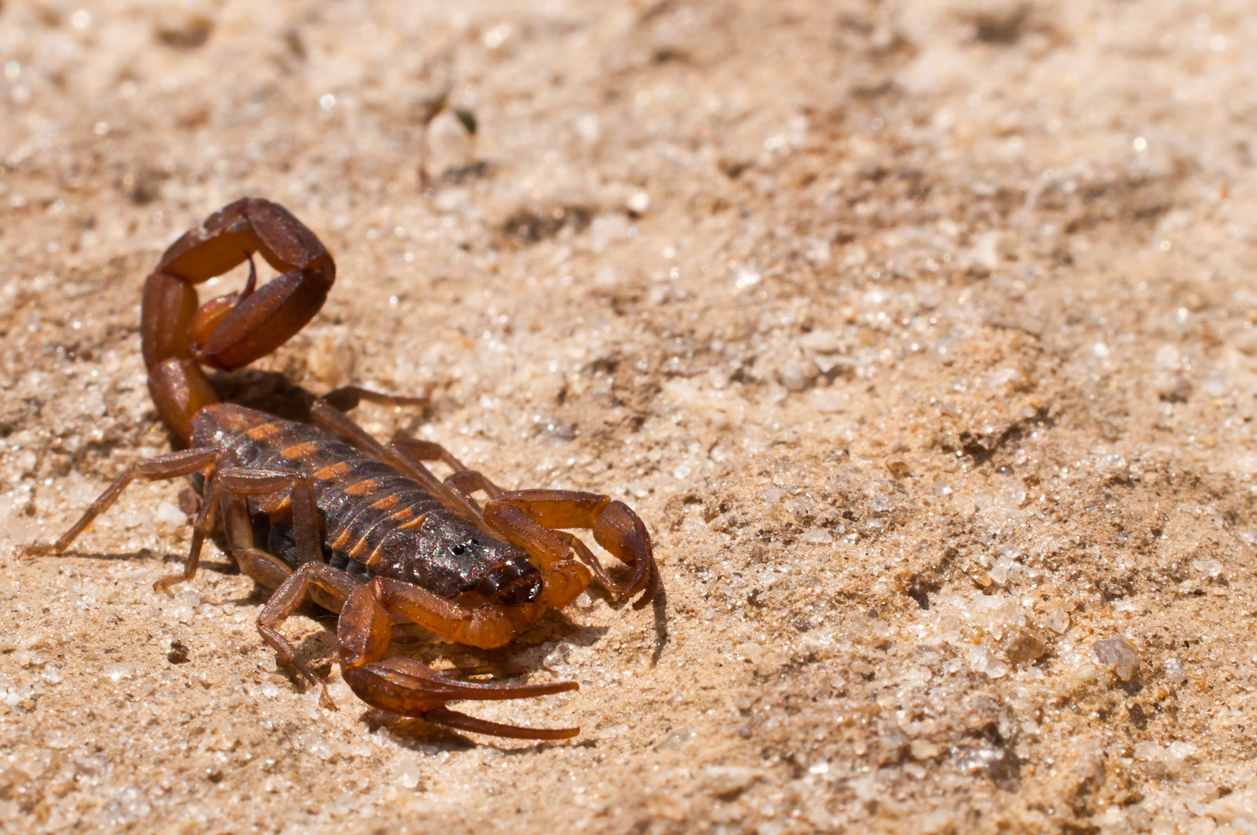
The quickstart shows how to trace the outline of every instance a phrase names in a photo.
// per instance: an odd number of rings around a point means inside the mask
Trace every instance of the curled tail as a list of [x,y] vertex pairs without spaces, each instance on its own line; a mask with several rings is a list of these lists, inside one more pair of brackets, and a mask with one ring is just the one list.
[[[166,251],[143,288],[141,335],[150,393],[163,421],[186,445],[192,434],[192,420],[201,407],[220,400],[201,366],[225,370],[240,368],[276,349],[296,333],[320,310],[335,279],[335,264],[329,252],[313,232],[281,205],[259,198],[245,198],[229,204],[180,237]],[[195,285],[234,268],[247,260],[252,266],[246,288],[200,304]],[[258,254],[281,274],[257,289],[252,254]]]

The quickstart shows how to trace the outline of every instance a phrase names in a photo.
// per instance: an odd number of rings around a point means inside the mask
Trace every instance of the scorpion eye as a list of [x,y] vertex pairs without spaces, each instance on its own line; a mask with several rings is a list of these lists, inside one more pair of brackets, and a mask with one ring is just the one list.
[[468,540],[454,544],[451,548],[452,554],[456,556],[462,556],[475,544],[473,540]]

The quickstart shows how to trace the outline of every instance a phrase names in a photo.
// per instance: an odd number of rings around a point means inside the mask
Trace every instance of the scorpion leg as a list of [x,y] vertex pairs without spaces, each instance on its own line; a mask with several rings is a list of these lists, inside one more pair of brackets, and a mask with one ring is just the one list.
[[578,689],[576,681],[534,685],[517,685],[468,681],[447,676],[416,660],[401,656],[385,657],[390,643],[392,614],[425,627],[446,640],[492,647],[510,640],[515,625],[496,607],[467,607],[435,596],[410,584],[379,577],[354,589],[340,614],[338,633],[343,678],[360,698],[378,708],[464,730],[493,735],[527,739],[561,739],[576,736],[580,728],[536,729],[496,723],[446,709],[447,702],[461,700],[495,700],[529,698]]
[[[232,467],[223,469],[216,476],[207,507],[229,502],[226,529],[230,554],[243,572],[265,587],[276,589],[258,618],[257,627],[264,640],[275,650],[280,663],[296,671],[302,679],[321,686],[321,703],[330,708],[335,707],[322,680],[297,658],[291,645],[276,628],[310,596],[327,609],[338,612],[355,583],[349,575],[323,563],[320,542],[320,521],[310,477],[283,471]],[[298,568],[295,572],[280,559],[254,547],[252,531],[244,501],[247,497],[271,497],[271,502],[262,508],[272,514],[291,510]],[[167,578],[167,583],[180,581],[183,577]]]
[[[280,558],[254,546],[253,530],[244,495],[228,495],[223,498],[226,505],[225,526],[228,551],[243,573],[252,579],[261,587],[273,590],[280,589],[294,574],[294,570]],[[340,611],[353,585],[353,581],[332,574],[333,583],[306,582],[303,594],[312,598],[320,606],[330,611]],[[271,612],[276,619],[267,627],[271,632],[263,632],[259,623],[259,632],[277,654],[277,660],[296,659],[291,644],[278,634],[277,626],[291,613]],[[307,681],[314,680],[313,674],[307,667],[294,663],[299,676]],[[326,706],[335,707],[324,685],[320,682],[320,702]],[[274,593],[270,602],[276,602],[277,608],[294,590],[289,588],[283,598]],[[299,599],[293,609],[298,608],[303,600]],[[310,565],[325,565],[321,563],[306,563]],[[310,573],[319,569],[306,569]]]
[[[595,568],[594,573],[609,591],[622,600],[641,593],[633,607],[641,608],[653,597],[659,581],[649,535],[643,522],[628,506],[605,495],[574,491],[552,490],[523,490],[504,493],[487,504],[485,510],[486,521],[508,538],[527,534],[530,522],[553,534],[549,529],[591,529],[595,539],[606,550],[633,569],[632,575],[622,584],[611,581],[604,571]],[[594,556],[569,533],[560,537],[566,546],[573,549],[583,562],[596,563]]]
[[229,497],[265,496],[288,491],[275,506],[275,511],[290,507],[293,515],[297,558],[302,563],[322,559],[318,538],[319,524],[313,489],[309,478],[281,471],[222,466],[209,477],[205,491],[206,497],[193,525],[193,546],[182,572],[159,579],[154,585],[154,589],[169,594],[170,586],[194,578],[198,566],[201,540],[214,530],[221,503]]
[[[128,485],[136,479],[153,480],[164,480],[199,473],[212,475],[227,453],[217,449],[190,449],[157,456],[134,465],[116,479],[86,510],[77,522],[52,544],[31,544],[26,550],[33,555],[62,554],[94,519],[114,504]],[[194,527],[191,549],[188,560],[195,564],[205,534]]]
[[[349,574],[321,562],[306,562],[282,582],[265,605],[257,621],[258,631],[266,642],[275,652],[279,662],[293,670],[307,683],[321,687],[320,702],[327,709],[336,709],[327,691],[325,682],[298,658],[290,642],[280,634],[277,628],[309,598],[320,592],[319,599],[332,604],[333,610],[341,610],[357,584]],[[263,563],[256,568],[267,570],[264,552],[258,552],[254,549],[238,549],[236,556],[243,564]]]
[[318,399],[341,412],[350,412],[362,401],[398,407],[427,406],[431,401],[429,393],[418,396],[404,396],[381,392],[357,386],[351,385],[337,388]]
[[470,494],[480,490],[492,499],[498,498],[506,492],[481,473],[466,466],[443,446],[437,443],[418,439],[403,433],[397,433],[391,441],[392,446],[419,461],[440,461],[453,470],[452,474],[444,480],[444,484],[463,495],[470,502],[475,504]]
[[[224,500],[224,532],[227,551],[245,575],[254,580],[260,587],[273,590],[279,587],[293,572],[293,568],[279,558],[255,547],[254,532],[245,497],[237,495],[225,495]],[[334,604],[326,608],[336,609]]]
[[[230,554],[240,568],[241,572],[255,581],[260,587],[273,590],[281,586],[286,579],[294,573],[292,568],[272,554],[252,546],[246,547],[232,547]],[[321,600],[316,590],[316,601]],[[327,607],[334,611],[335,605]]]

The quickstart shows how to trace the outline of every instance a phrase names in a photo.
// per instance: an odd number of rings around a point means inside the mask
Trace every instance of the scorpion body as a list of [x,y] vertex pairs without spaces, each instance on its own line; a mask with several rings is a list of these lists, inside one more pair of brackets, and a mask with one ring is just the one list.
[[[325,531],[319,557],[324,562],[358,580],[384,577],[416,584],[448,600],[473,591],[509,605],[534,601],[542,588],[541,575],[522,550],[486,536],[474,524],[448,510],[431,492],[393,467],[309,424],[286,420],[232,404],[213,404],[202,409],[193,423],[192,446],[222,449],[237,466],[285,473],[294,478],[308,478],[312,485],[314,502]],[[256,496],[246,502],[254,542],[266,543],[266,550],[296,571],[306,558],[297,547],[290,517],[279,514]]]
[[[338,614],[337,641],[341,674],[355,694],[372,706],[465,730],[516,738],[555,739],[575,736],[578,728],[527,728],[488,721],[448,709],[450,700],[527,698],[576,689],[577,683],[519,684],[473,680],[388,651],[395,622],[412,622],[447,641],[482,648],[501,647],[552,608],[562,608],[594,582],[616,599],[648,603],[659,583],[646,526],[625,504],[600,494],[559,490],[505,490],[440,446],[399,433],[387,444],[375,440],[345,414],[362,399],[404,406],[424,401],[346,386],[311,404],[308,422],[286,420],[221,400],[202,367],[235,370],[273,351],[303,327],[320,309],[335,278],[334,261],[315,235],[281,205],[250,197],[224,207],[172,244],[145,283],[140,331],[150,393],[164,422],[184,449],[141,462],[116,479],[55,544],[30,546],[33,554],[62,553],[135,480],[189,477],[200,495],[184,570],[153,584],[160,592],[195,576],[205,538],[218,534],[241,571],[273,592],[258,618],[258,631],[284,664],[321,690],[323,705],[334,708],[323,681],[297,657],[278,627],[307,600]],[[194,286],[248,261],[250,269],[245,289],[200,304]],[[602,547],[631,568],[627,579],[616,581],[571,528],[589,529]],[[258,254],[281,274],[258,288],[252,254]],[[442,480],[425,463],[439,461],[453,472]]]

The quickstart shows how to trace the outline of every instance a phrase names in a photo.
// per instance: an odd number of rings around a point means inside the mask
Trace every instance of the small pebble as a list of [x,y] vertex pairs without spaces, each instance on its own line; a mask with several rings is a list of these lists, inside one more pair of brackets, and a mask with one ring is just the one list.
[[1119,680],[1123,682],[1131,682],[1139,672],[1140,658],[1134,646],[1123,638],[1118,637],[1095,642],[1092,648],[1096,658],[1104,666],[1112,670]]
[[1005,641],[1004,648],[1007,659],[1014,664],[1024,664],[1036,662],[1047,652],[1047,645],[1041,637],[1036,633],[1026,629],[1015,629]]
[[828,531],[821,528],[813,528],[804,532],[800,537],[801,541],[810,544],[816,544],[820,545],[827,544],[831,544],[833,540],[832,534]]
[[167,501],[160,501],[154,513],[154,519],[159,527],[169,529],[175,529],[183,525],[187,520],[186,516],[180,508]]
[[939,753],[939,747],[935,744],[926,740],[920,739],[915,739],[910,745],[910,753],[913,759],[923,761],[931,759]]
[[207,42],[214,28],[214,21],[206,15],[194,10],[181,10],[176,7],[171,9],[164,9],[154,26],[154,37],[161,44],[178,49],[194,49]]

